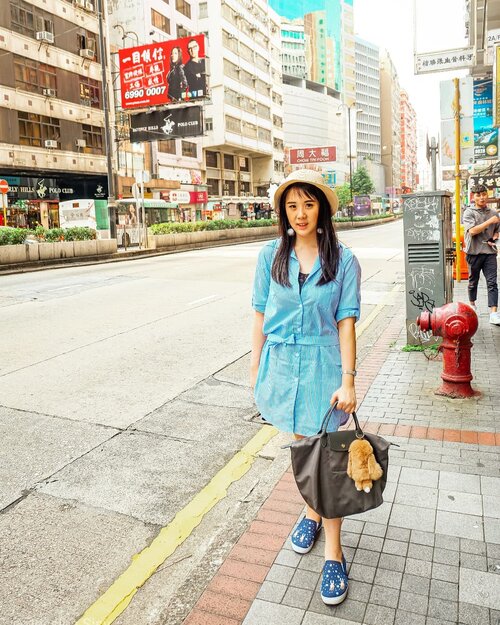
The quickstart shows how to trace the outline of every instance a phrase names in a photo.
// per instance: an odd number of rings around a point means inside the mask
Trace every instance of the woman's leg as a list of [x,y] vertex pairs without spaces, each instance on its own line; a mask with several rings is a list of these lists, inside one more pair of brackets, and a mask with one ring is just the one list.
[[325,560],[332,560],[341,562],[342,558],[341,534],[342,518],[338,518],[334,519],[323,519],[323,524],[325,535]]
[[[318,523],[321,519],[320,515],[319,515],[311,508],[306,504],[306,513],[305,517],[312,520]],[[304,438],[304,436],[298,434],[294,434],[295,441]]]

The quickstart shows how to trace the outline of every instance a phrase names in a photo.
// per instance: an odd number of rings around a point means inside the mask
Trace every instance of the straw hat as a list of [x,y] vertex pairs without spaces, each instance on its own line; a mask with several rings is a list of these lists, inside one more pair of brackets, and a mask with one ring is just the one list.
[[335,214],[338,208],[338,199],[334,190],[325,184],[322,174],[320,172],[308,169],[300,169],[293,172],[287,176],[275,191],[273,201],[275,211],[278,212],[281,197],[286,189],[291,185],[299,183],[313,185],[322,191],[325,195],[330,205],[332,214]]

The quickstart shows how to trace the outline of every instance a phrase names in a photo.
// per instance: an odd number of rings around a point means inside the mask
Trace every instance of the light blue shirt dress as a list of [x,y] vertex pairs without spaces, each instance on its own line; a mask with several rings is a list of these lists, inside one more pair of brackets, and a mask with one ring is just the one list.
[[[289,279],[292,287],[281,286],[271,278],[271,268],[280,239],[265,244],[259,254],[255,276],[252,305],[255,310],[264,314],[263,334],[267,337],[262,352],[254,391],[256,404],[263,418],[281,431],[307,436],[316,434],[320,430],[322,419],[329,407],[332,394],[342,385],[342,370],[337,323],[345,318],[354,317],[358,320],[360,315],[360,291],[361,271],[359,263],[349,248],[340,244],[341,253],[336,280],[321,286],[316,285],[321,276],[321,265],[318,257],[300,292],[299,287],[299,261],[292,249],[289,265]],[[329,431],[334,431],[349,418],[343,411],[336,411],[330,422]]]

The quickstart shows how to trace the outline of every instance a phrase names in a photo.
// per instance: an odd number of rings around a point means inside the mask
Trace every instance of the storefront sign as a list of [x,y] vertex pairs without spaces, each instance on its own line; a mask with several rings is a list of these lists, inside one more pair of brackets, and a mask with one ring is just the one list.
[[290,149],[289,156],[290,160],[290,164],[304,164],[313,163],[332,162],[336,161],[336,146],[329,146],[325,147],[320,147],[304,148]]
[[163,105],[173,102],[194,100],[207,97],[207,87],[205,61],[205,35],[195,35],[195,36],[160,42],[153,44],[119,50],[120,79],[121,87],[121,104],[123,109],[144,108]]
[[208,192],[206,191],[195,191],[193,192],[189,192],[190,194],[190,203],[197,204],[204,204],[208,202]]
[[476,185],[485,185],[489,189],[496,189],[500,188],[500,176],[470,176],[468,182],[469,188]]
[[470,47],[428,53],[418,54],[415,55],[415,74],[431,73],[471,67],[475,64],[474,48]]
[[51,201],[77,199],[106,199],[108,194],[107,183],[107,179],[104,177],[94,177],[83,180],[72,177],[67,180],[60,178],[38,178],[8,177],[9,187],[8,197],[12,199],[36,200],[43,201]]
[[199,136],[203,134],[202,106],[186,106],[186,107],[149,113],[141,113],[131,116],[130,142],[146,142],[192,136]]

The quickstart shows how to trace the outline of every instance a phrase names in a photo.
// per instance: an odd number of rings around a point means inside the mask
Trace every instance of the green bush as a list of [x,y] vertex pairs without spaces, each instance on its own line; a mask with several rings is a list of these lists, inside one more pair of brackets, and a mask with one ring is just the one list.
[[370,221],[388,218],[390,217],[394,217],[394,213],[384,213],[380,214],[376,214],[364,216],[355,216],[351,219],[350,217],[342,217],[333,219],[334,222],[339,222],[362,221]]
[[10,245],[23,244],[25,241],[30,231],[26,229],[22,228],[0,228],[0,246],[6,245]]
[[149,229],[151,233],[155,235],[177,233],[220,230],[242,228],[262,227],[276,225],[278,221],[271,219],[262,219],[249,221],[241,220],[223,220],[201,221],[180,223],[174,222],[155,224],[151,225]]

